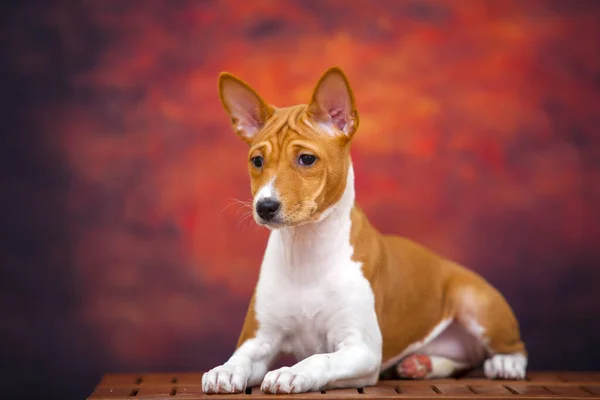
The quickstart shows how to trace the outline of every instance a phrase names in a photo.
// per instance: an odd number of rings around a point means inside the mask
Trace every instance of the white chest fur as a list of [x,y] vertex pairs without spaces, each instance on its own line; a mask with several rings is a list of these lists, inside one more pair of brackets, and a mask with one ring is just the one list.
[[352,260],[353,248],[350,242],[351,221],[350,214],[354,201],[354,180],[352,167],[350,167],[345,191],[340,200],[322,220],[316,223],[293,228],[278,229],[271,232],[262,265],[256,293],[256,313],[259,324],[265,331],[281,333],[281,351],[303,359],[317,353],[330,353],[336,351],[348,340],[356,339],[365,343],[374,352],[381,352],[381,335],[374,309],[374,296],[369,283],[362,273],[362,264]]
[[[240,393],[245,387],[261,384],[262,390],[269,392],[297,393],[342,387],[372,385],[377,381],[382,355],[382,338],[374,307],[374,295],[368,280],[363,276],[361,264],[352,260],[353,248],[350,242],[351,222],[350,213],[354,203],[354,179],[352,167],[350,166],[345,190],[339,202],[330,209],[319,222],[292,228],[277,229],[271,232],[262,264],[255,295],[255,313],[258,324],[255,336],[244,341],[225,364],[214,368],[203,376],[203,391],[211,393]],[[300,360],[295,365],[268,372],[272,362],[280,353],[291,353]]]

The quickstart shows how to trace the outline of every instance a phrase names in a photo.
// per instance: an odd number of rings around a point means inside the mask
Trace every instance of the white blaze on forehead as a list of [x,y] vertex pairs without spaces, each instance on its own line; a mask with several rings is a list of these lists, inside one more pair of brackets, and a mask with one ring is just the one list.
[[263,199],[270,198],[277,198],[277,194],[274,185],[275,178],[273,178],[268,182],[261,188],[260,188],[255,197],[255,203]]

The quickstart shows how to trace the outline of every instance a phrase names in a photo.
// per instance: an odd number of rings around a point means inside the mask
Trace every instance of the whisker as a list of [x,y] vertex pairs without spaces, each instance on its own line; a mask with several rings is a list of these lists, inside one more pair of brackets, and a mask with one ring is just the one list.
[[240,205],[242,209],[247,208],[252,208],[252,201],[243,201],[238,199],[232,198],[230,203],[221,210],[218,215],[219,218],[224,211],[230,207],[235,204]]
[[241,224],[248,220],[248,217],[252,216],[253,210],[250,210],[243,213],[238,220],[238,225],[237,223],[238,228],[239,228]]

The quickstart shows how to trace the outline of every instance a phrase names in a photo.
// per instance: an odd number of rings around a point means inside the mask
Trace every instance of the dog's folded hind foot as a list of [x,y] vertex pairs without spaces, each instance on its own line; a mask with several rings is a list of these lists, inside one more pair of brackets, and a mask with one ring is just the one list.
[[466,370],[470,367],[468,363],[456,361],[445,357],[425,354],[414,354],[408,356],[400,361],[396,366],[396,370],[400,378],[409,379],[424,379],[445,378],[453,376],[458,373]]
[[399,362],[396,366],[396,370],[398,374],[401,378],[416,379],[424,379],[432,370],[432,365],[431,360],[429,356],[425,354],[414,354],[405,358]]

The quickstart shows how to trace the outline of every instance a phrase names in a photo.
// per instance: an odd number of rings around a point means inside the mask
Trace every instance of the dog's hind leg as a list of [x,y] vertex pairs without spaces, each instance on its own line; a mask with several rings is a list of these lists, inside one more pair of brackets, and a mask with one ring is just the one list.
[[451,289],[449,295],[455,308],[455,318],[486,350],[485,359],[483,363],[485,375],[491,379],[499,378],[510,379],[524,379],[526,374],[527,360],[527,354],[525,346],[520,337],[519,324],[509,305],[500,292],[486,282],[477,274],[470,272],[462,272],[459,281],[449,282]]
[[484,347],[477,338],[472,335],[458,322],[454,320],[432,341],[402,359],[396,366],[396,371],[401,378],[425,379],[450,377],[475,367],[484,360],[486,352]]

